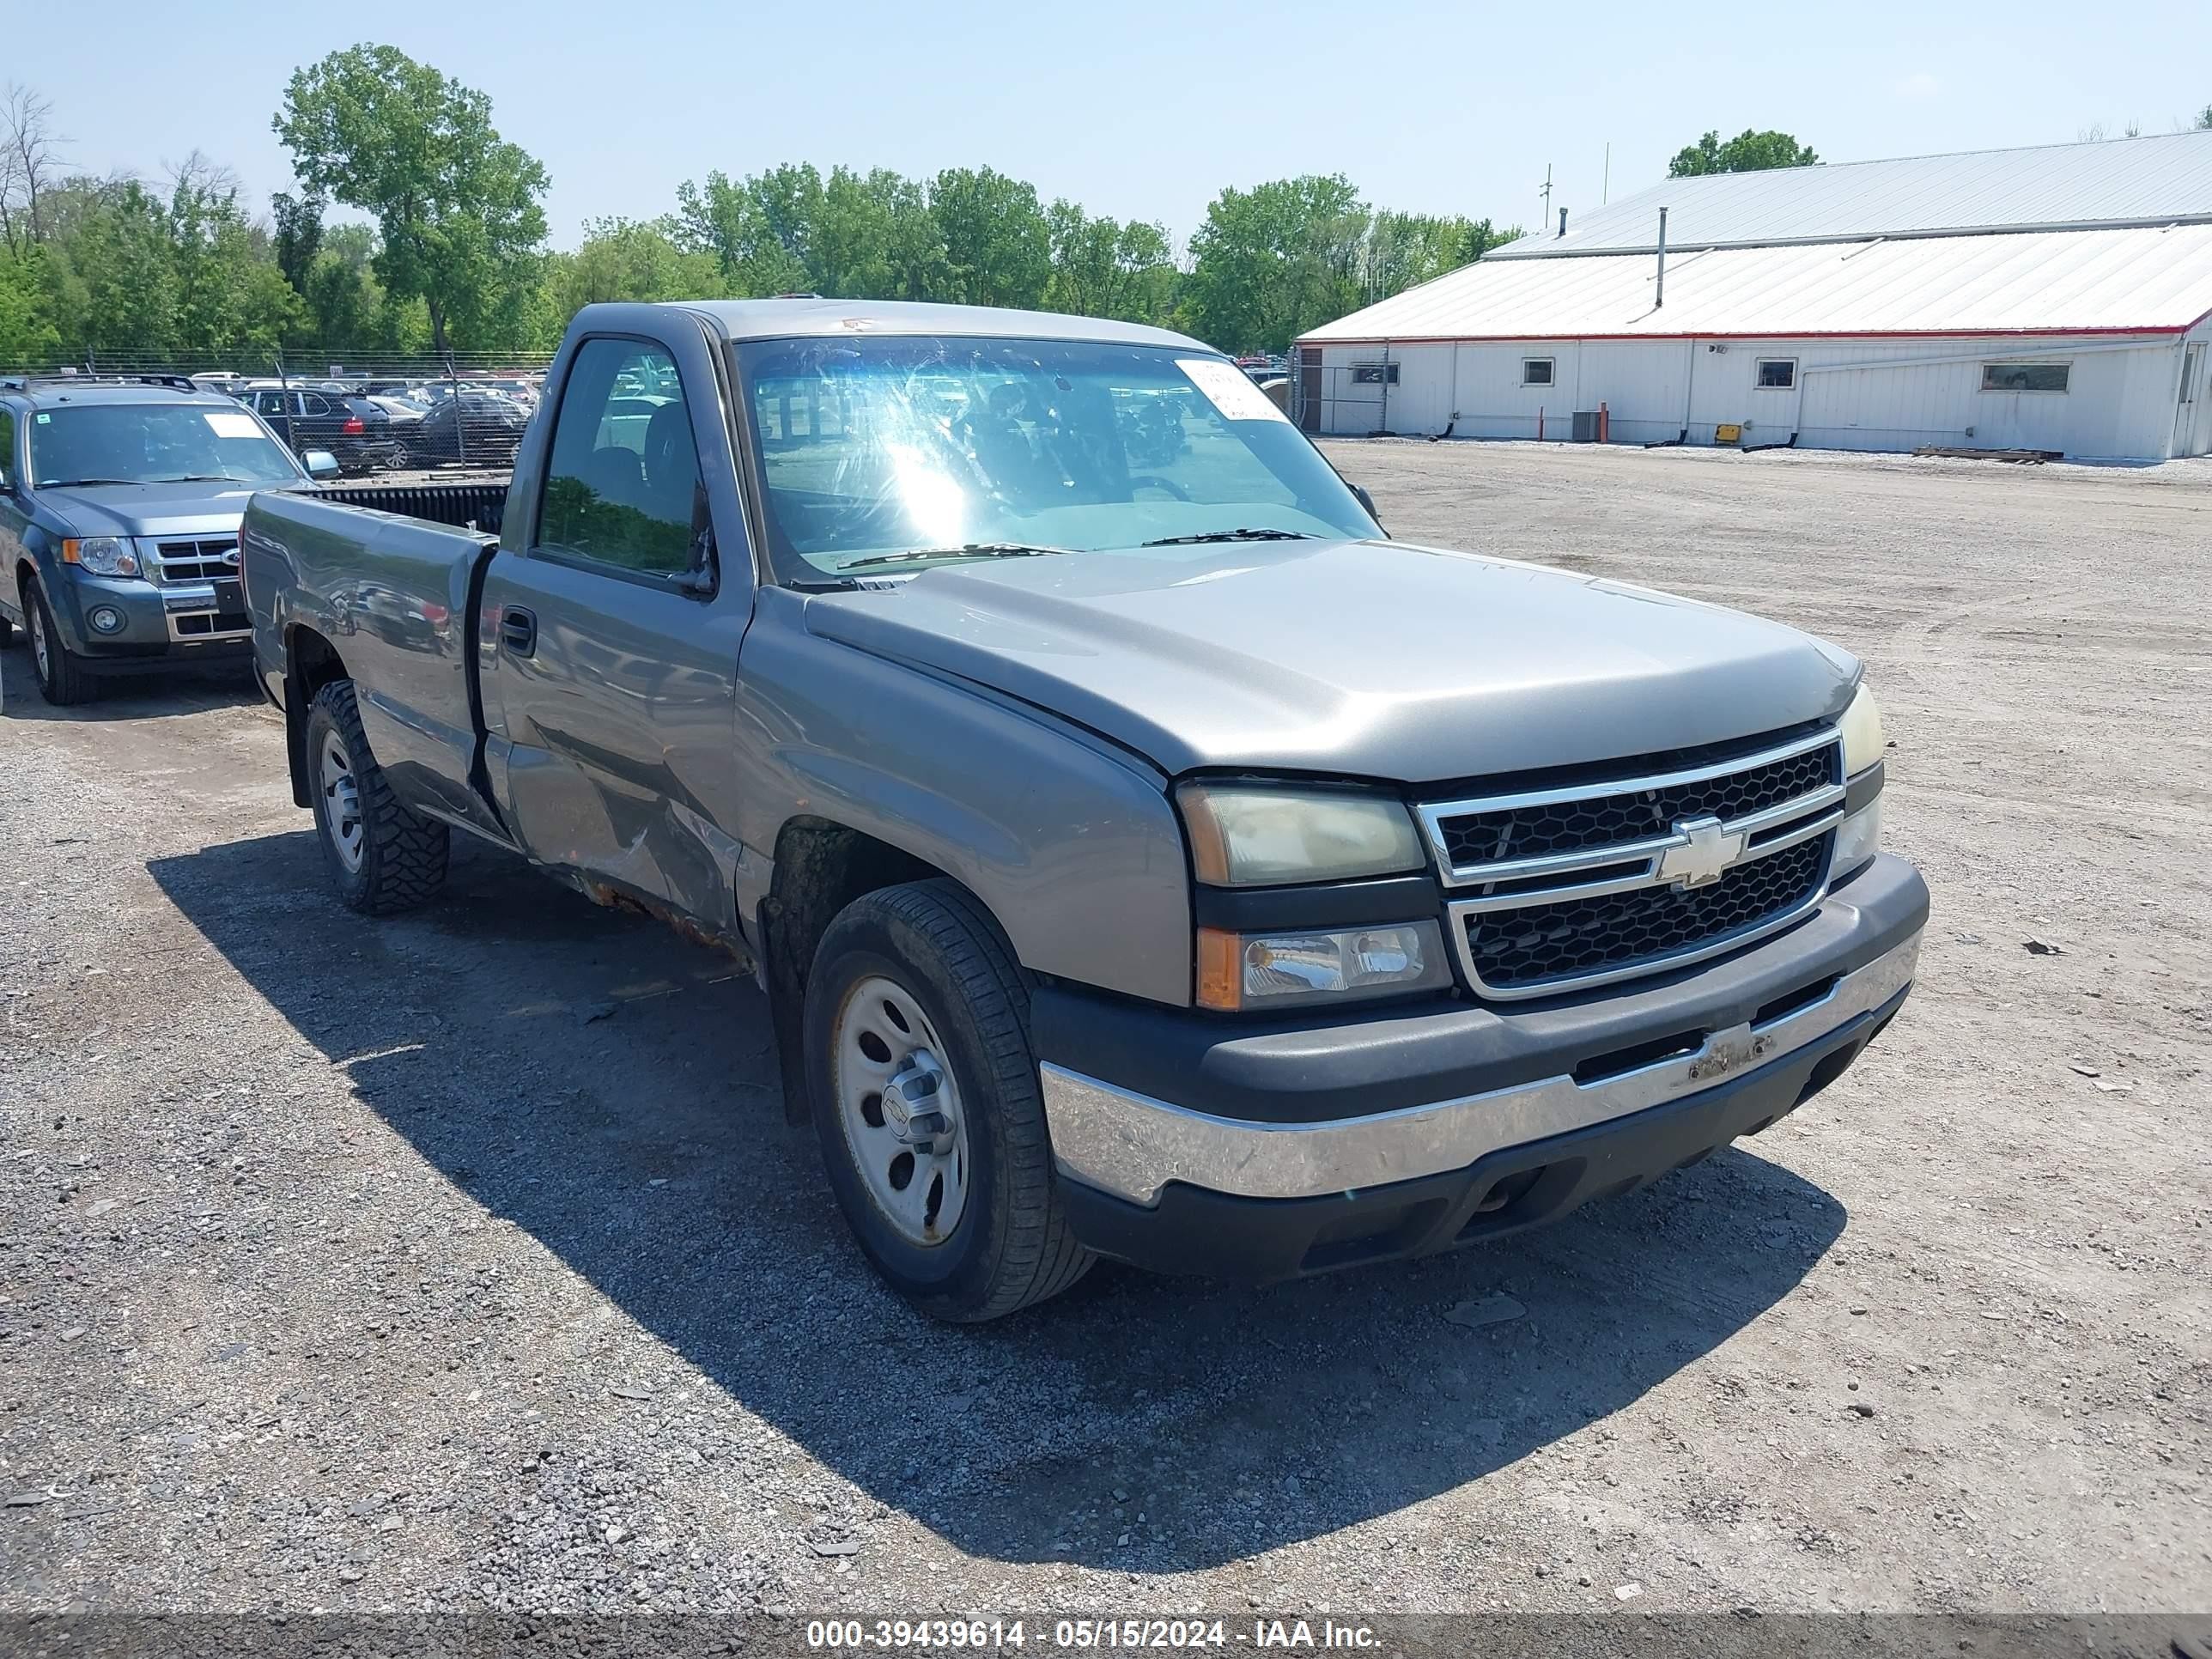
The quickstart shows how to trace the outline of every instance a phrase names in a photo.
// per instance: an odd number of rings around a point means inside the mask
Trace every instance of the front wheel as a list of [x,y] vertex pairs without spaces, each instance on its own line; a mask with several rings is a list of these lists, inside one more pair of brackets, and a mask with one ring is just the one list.
[[922,1312],[955,1322],[988,1322],[1062,1291],[1081,1277],[1094,1259],[1074,1238],[1058,1201],[1036,1066],[1027,1037],[1027,994],[1009,951],[980,905],[954,882],[936,879],[880,890],[858,898],[833,921],[817,950],[805,1000],[808,1090],[829,1178],[843,1213],[875,1271]]
[[367,915],[392,914],[418,906],[434,896],[446,879],[450,848],[447,826],[417,815],[398,799],[370,751],[361,723],[354,685],[349,679],[325,684],[310,706],[305,733],[305,746],[319,838],[342,899],[350,908]]
[[78,655],[70,651],[57,629],[52,611],[38,582],[28,583],[21,594],[33,662],[42,696],[50,705],[64,708],[89,702],[98,694],[98,681]]

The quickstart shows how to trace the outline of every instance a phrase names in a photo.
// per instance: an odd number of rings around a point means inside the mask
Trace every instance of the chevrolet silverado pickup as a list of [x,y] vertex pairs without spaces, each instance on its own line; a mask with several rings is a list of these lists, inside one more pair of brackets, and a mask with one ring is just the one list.
[[585,308],[569,330],[523,445],[496,537],[279,493],[253,498],[241,539],[260,677],[286,717],[292,781],[343,902],[373,915],[431,899],[457,830],[510,848],[603,902],[638,906],[750,961],[767,998],[791,1115],[812,1121],[834,1198],[882,1278],[927,1312],[960,1322],[994,1318],[1066,1288],[1096,1257],[1265,1280],[1494,1239],[1651,1181],[1770,1125],[1834,1081],[1899,1010],[1911,982],[1929,896],[1916,871],[1878,849],[1885,738],[1856,659],[1793,629],[1620,582],[1389,538],[1365,500],[1227,357],[1173,332],[1068,316],[809,299]]
[[258,419],[232,398],[181,379],[83,377],[0,380],[0,644],[20,625],[27,631],[41,695],[56,706],[88,701],[105,679],[249,658],[251,641],[237,585],[237,534],[247,499],[258,489],[301,488],[337,470],[331,456],[311,451],[304,468]]

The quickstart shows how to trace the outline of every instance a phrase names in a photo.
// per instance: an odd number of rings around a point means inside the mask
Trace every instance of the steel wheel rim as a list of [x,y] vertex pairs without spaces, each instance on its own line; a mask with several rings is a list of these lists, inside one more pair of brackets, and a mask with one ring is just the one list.
[[326,735],[321,752],[320,786],[324,799],[325,831],[340,861],[349,872],[357,872],[362,866],[364,842],[358,787],[346,749],[336,733]]
[[51,678],[49,646],[38,603],[35,599],[26,607],[27,630],[30,636],[35,667],[43,680]]
[[942,1041],[915,998],[889,978],[872,975],[847,991],[832,1028],[833,1081],[840,1121],[851,1158],[876,1209],[905,1242],[922,1249],[939,1248],[954,1236],[964,1214],[971,1169],[965,1115]]

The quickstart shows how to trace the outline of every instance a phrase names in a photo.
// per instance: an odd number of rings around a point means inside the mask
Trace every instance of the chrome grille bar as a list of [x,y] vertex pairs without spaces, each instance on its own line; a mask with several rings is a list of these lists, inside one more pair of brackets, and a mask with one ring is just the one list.
[[[1444,825],[1448,820],[1540,806],[1659,792],[1747,772],[1838,743],[1838,732],[1829,727],[1787,743],[1723,762],[1662,773],[1506,794],[1424,804],[1415,810],[1447,885],[1466,886],[1616,863],[1643,856],[1656,856],[1680,842],[1673,836],[1582,849],[1533,859],[1453,863]],[[1839,779],[1834,791],[1838,800],[1842,793]]]
[[[1684,926],[1680,902],[1654,892],[1680,940],[1647,954],[1631,934],[1619,933],[1619,960],[1596,961],[1588,947],[1595,918],[1577,922],[1565,907],[1529,920],[1526,944],[1503,946],[1507,951],[1548,951],[1548,939],[1574,939],[1585,953],[1577,965],[1547,975],[1516,972],[1506,984],[1488,982],[1479,961],[1472,930],[1502,923],[1513,910],[1567,906],[1665,887],[1693,895],[1763,860],[1829,834],[1845,814],[1839,732],[1827,728],[1729,759],[1621,778],[1422,805],[1415,810],[1446,888],[1452,942],[1465,982],[1480,995],[1502,999],[1543,996],[1658,972],[1720,953],[1784,927],[1818,906],[1827,885],[1827,852],[1808,849],[1773,879],[1775,911],[1746,920],[1740,905],[1712,904],[1714,932],[1704,936]],[[1764,804],[1726,818],[1700,805],[1684,811],[1667,831],[1606,841],[1607,830],[1638,829],[1638,817],[1679,810],[1657,798],[1686,792],[1694,804],[1703,785],[1720,811],[1730,793]],[[1530,854],[1482,860],[1464,857],[1469,841],[1510,852],[1517,829],[1523,842],[1553,842],[1582,833],[1585,819],[1591,842]],[[1765,800],[1774,789],[1811,784],[1784,800]],[[1549,813],[1548,822],[1513,823],[1510,814]],[[1484,934],[1494,965],[1500,935]],[[1783,775],[1761,779],[1753,775],[1779,766]],[[1824,765],[1804,758],[1825,749]],[[1649,915],[1650,903],[1628,908]]]

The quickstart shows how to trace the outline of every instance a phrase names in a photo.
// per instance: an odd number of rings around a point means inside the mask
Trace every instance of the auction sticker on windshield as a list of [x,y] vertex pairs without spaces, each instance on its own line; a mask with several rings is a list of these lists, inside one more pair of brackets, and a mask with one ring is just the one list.
[[1244,373],[1226,362],[1206,359],[1177,359],[1176,365],[1226,419],[1287,421],[1287,417]]
[[251,416],[241,413],[205,411],[204,420],[218,438],[257,438],[262,435],[261,429]]

